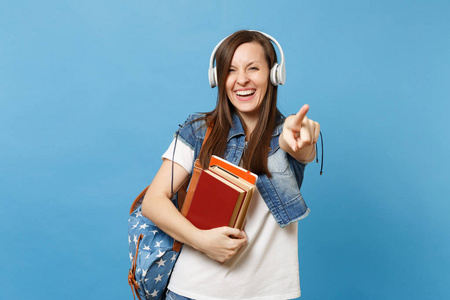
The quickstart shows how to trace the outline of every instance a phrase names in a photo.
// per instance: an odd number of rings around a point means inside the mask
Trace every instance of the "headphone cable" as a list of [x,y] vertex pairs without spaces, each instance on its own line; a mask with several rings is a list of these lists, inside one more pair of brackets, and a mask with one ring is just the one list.
[[[321,164],[320,175],[324,174],[323,173],[323,140],[322,133],[320,130],[321,147]],[[316,148],[316,163],[320,162],[319,161],[317,154],[318,154],[318,149],[317,142],[315,146]]]

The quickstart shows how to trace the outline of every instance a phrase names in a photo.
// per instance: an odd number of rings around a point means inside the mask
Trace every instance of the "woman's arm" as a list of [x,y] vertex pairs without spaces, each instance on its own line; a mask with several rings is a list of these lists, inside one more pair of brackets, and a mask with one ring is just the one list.
[[[204,253],[211,258],[220,262],[224,262],[234,256],[240,248],[246,241],[245,233],[238,229],[227,227],[222,227],[209,230],[200,230],[190,223],[177,209],[170,200],[171,192],[172,161],[165,159],[150,186],[144,198],[142,206],[142,211],[143,215],[151,220],[157,226],[176,240],[188,245]],[[175,192],[182,185],[189,175],[183,167],[174,162],[174,168],[173,185]]]
[[283,126],[283,130],[280,136],[279,143],[281,149],[288,153],[298,161],[306,163],[311,162],[314,158],[316,154],[315,151],[315,145],[317,142],[320,132],[320,124],[306,117],[306,115],[309,109],[309,105],[305,104],[296,115],[292,115],[286,118]]

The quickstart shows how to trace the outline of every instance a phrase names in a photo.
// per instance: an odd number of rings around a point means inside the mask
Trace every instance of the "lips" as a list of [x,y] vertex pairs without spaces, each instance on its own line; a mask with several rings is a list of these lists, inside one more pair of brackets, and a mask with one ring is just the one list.
[[255,89],[247,89],[245,90],[239,90],[235,91],[236,95],[239,96],[244,97],[253,95],[256,91]]
[[238,99],[243,100],[248,100],[252,98],[255,94],[256,93],[256,89],[241,89],[234,91],[234,92]]

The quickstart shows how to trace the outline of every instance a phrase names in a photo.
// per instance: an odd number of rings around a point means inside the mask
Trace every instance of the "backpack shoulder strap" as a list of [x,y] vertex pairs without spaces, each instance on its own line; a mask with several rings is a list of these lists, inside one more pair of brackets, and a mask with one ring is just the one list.
[[[187,192],[187,189],[189,185],[190,181],[193,176],[192,177],[188,177],[177,192],[178,194],[177,199],[178,209],[181,211]],[[206,141],[209,137],[211,133],[213,126],[213,125],[210,126],[208,126],[200,151],[200,154]],[[200,169],[202,168],[198,159],[197,159],[194,164],[194,169],[192,175],[196,170],[197,169],[195,168]]]

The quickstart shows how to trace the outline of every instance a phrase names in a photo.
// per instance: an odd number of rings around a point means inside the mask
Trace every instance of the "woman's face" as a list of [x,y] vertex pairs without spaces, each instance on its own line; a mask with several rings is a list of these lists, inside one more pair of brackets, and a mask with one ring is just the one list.
[[258,116],[259,109],[266,93],[269,81],[270,70],[264,54],[264,50],[260,44],[255,41],[250,43],[245,43],[239,46],[234,53],[226,82],[226,90],[228,98],[236,109],[244,119],[247,117],[254,118]]

